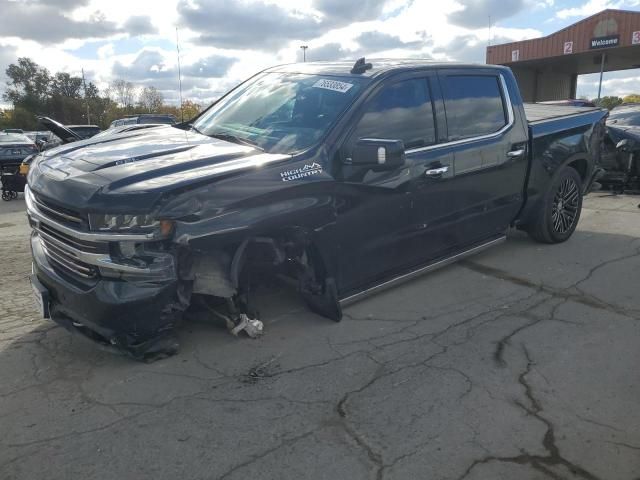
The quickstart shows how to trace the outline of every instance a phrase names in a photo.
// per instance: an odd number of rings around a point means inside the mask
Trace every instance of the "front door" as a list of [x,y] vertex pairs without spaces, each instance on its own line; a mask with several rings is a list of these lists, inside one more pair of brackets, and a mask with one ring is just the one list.
[[[431,246],[417,241],[418,232],[413,224],[414,216],[414,175],[417,164],[424,161],[425,156],[407,153],[404,166],[388,171],[376,171],[370,168],[346,165],[342,166],[343,180],[337,184],[338,212],[338,223],[342,255],[340,267],[340,289],[342,294],[358,290],[365,286],[375,284],[401,273],[414,264]],[[374,138],[402,140],[407,152],[437,143],[438,138],[432,97],[426,73],[418,74],[414,73],[385,84],[372,92],[363,107],[360,115],[340,152],[343,160],[349,157],[356,142],[363,138]],[[450,162],[448,155],[433,154],[432,161]],[[445,203],[444,190],[439,189],[434,202]]]

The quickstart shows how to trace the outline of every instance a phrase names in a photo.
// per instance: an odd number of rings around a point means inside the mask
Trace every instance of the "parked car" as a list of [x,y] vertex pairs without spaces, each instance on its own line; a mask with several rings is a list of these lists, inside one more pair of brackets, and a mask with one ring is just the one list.
[[170,114],[138,114],[115,120],[110,123],[110,128],[127,125],[144,124],[175,124],[177,121],[175,116]]
[[22,162],[24,158],[39,151],[33,141],[23,134],[17,133],[10,133],[2,132],[0,135],[0,166],[18,165]]
[[51,149],[60,145],[90,138],[100,132],[100,128],[95,125],[64,125],[49,117],[43,116],[37,117],[38,123],[50,131],[54,135],[44,142],[40,141],[39,146],[41,150]]
[[48,131],[31,131],[23,133],[37,145],[49,142],[55,138],[52,132]]
[[604,151],[600,163],[605,172],[598,180],[604,189],[611,190],[621,193],[640,193],[640,105],[629,104],[622,107],[615,108],[610,112],[607,122],[607,134]]
[[112,135],[135,131],[140,131],[147,130],[151,128],[160,127],[167,127],[167,124],[133,124],[129,125],[124,125],[115,127],[111,127],[101,132],[94,137],[97,138],[101,138]]
[[25,135],[18,133],[6,133],[0,133],[0,185],[2,199],[6,201],[16,198],[19,192],[24,191],[25,181],[25,176],[21,175],[19,167],[21,163],[25,158],[38,152],[36,145]]
[[25,132],[21,129],[13,128],[7,128],[3,130],[3,134],[4,133],[22,134]]
[[96,125],[67,125],[66,127],[72,131],[77,134],[83,139],[90,138],[97,134],[101,131],[100,127]]
[[27,207],[32,228],[33,286],[43,316],[138,358],[175,351],[174,332],[186,309],[198,301],[218,310],[234,332],[259,333],[260,325],[254,317],[251,292],[261,280],[290,276],[313,311],[337,321],[342,318],[342,307],[377,291],[501,243],[509,226],[520,227],[541,243],[557,243],[569,240],[580,218],[583,195],[588,192],[597,171],[595,164],[604,135],[606,110],[523,104],[512,70],[500,66],[448,64],[415,60],[368,63],[362,58],[354,65],[343,62],[279,66],[263,71],[230,91],[183,129],[162,127],[85,140],[81,148],[70,145],[40,153],[29,172]]

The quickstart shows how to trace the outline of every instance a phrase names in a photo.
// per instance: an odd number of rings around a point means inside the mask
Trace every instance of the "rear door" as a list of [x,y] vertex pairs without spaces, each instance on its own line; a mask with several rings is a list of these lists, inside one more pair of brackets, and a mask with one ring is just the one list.
[[457,218],[458,224],[456,232],[458,246],[466,246],[503,233],[521,208],[528,163],[527,154],[527,133],[525,121],[520,117],[522,108],[514,109],[513,101],[520,102],[518,92],[511,90],[501,71],[496,69],[467,69],[443,69],[438,73],[444,100],[447,125],[447,145],[452,149],[455,181],[451,183],[450,205]]

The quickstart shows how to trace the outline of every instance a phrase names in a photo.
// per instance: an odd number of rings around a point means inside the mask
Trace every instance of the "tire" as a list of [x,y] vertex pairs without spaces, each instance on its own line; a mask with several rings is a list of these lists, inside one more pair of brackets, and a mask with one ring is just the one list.
[[541,202],[539,210],[527,230],[530,236],[538,242],[551,244],[564,242],[569,239],[575,230],[580,217],[582,206],[582,179],[576,170],[570,167],[564,167],[552,181]]

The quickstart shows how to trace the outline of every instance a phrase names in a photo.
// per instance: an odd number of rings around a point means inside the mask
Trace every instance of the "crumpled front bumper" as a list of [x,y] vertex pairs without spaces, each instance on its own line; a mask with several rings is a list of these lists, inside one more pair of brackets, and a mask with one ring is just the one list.
[[100,278],[88,282],[77,279],[51,264],[46,256],[37,233],[33,232],[31,239],[33,262],[33,273],[48,291],[50,302],[49,309],[52,320],[69,330],[126,353],[137,359],[146,359],[160,355],[170,355],[176,353],[178,345],[175,339],[174,330],[182,315],[184,307],[178,299],[178,283],[176,279],[157,281],[136,281]]

